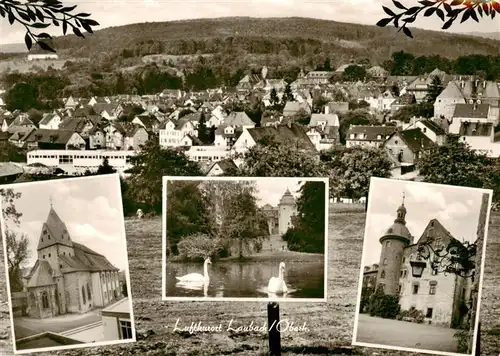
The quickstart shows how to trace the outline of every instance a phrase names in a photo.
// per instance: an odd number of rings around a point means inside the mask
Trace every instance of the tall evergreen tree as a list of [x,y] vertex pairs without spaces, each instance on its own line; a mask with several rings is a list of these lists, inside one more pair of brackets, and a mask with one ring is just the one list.
[[270,101],[271,105],[275,105],[279,104],[280,101],[275,88],[272,88],[271,92],[270,93]]
[[434,76],[432,81],[428,88],[428,92],[426,97],[426,101],[429,103],[435,104],[434,103],[436,99],[440,94],[443,90],[443,84],[441,80],[438,76]]
[[295,101],[295,99],[292,92],[290,84],[287,84],[287,86],[285,88],[283,96],[283,101],[286,102],[291,101]]
[[109,164],[109,160],[106,156],[103,160],[102,164],[98,167],[97,173],[98,175],[105,174],[109,174],[116,173],[116,169],[115,169]]
[[208,142],[210,138],[210,134],[206,124],[205,113],[201,112],[200,118],[197,130],[198,135],[198,139],[204,143],[204,144],[208,143]]

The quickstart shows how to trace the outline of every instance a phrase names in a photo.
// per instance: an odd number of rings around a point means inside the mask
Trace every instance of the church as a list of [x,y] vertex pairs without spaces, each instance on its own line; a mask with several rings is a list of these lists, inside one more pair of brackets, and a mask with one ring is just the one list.
[[472,278],[465,278],[450,274],[437,273],[438,271],[427,266],[420,277],[413,277],[410,261],[416,260],[419,245],[432,239],[434,247],[447,247],[452,240],[457,241],[443,225],[436,219],[430,219],[419,240],[415,243],[414,238],[406,225],[406,217],[407,211],[403,201],[397,210],[396,218],[393,223],[379,240],[382,246],[379,263],[372,266],[365,266],[362,286],[380,289],[387,295],[398,296],[401,310],[418,309],[424,314],[424,323],[454,328],[458,328],[466,323],[468,307],[471,298]]
[[277,207],[274,207],[269,204],[264,205],[261,209],[266,217],[268,222],[269,230],[269,235],[282,235],[286,233],[289,228],[293,226],[292,221],[292,217],[297,214],[297,209],[295,199],[289,190],[287,189],[281,199]]
[[69,313],[85,313],[96,307],[103,307],[117,301],[123,297],[121,292],[119,270],[108,261],[106,257],[90,249],[83,245],[73,241],[64,222],[60,218],[51,204],[48,216],[45,222],[42,226],[37,248],[37,260],[30,272],[25,278],[25,286],[28,297],[27,313],[29,317],[38,318],[48,318]]

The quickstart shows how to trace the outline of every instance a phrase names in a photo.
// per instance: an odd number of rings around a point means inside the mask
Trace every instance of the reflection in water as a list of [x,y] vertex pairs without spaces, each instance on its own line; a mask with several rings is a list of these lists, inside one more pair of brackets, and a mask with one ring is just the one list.
[[310,262],[287,262],[284,274],[284,280],[288,288],[287,293],[283,294],[268,293],[268,283],[270,278],[278,275],[278,262],[215,262],[210,266],[208,271],[210,278],[208,283],[181,283],[176,280],[176,276],[182,276],[199,270],[204,266],[197,263],[167,263],[166,270],[166,297],[220,297],[243,298],[324,298],[324,259],[319,256],[318,261]]

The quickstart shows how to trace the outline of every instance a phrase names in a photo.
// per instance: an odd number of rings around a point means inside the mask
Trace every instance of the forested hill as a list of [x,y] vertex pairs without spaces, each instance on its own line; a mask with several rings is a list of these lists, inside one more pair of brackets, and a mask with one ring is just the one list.
[[490,39],[453,34],[440,31],[413,30],[414,39],[408,38],[391,27],[383,28],[372,26],[306,18],[272,18],[228,17],[230,18],[202,19],[167,22],[141,23],[107,28],[97,31],[83,40],[73,35],[56,38],[56,45],[59,52],[74,57],[87,57],[101,53],[121,54],[125,50],[128,56],[137,56],[161,53],[176,55],[202,53],[241,53],[270,54],[288,51],[291,56],[325,53],[346,56],[363,56],[376,61],[389,58],[392,52],[403,50],[421,55],[430,55],[437,54],[451,58],[471,54],[498,55],[498,41]]

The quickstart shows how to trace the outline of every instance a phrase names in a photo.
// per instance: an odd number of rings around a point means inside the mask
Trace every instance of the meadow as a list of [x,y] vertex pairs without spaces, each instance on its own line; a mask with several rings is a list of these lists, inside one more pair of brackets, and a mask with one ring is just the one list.
[[[143,220],[131,219],[126,221],[126,227],[133,301],[138,341],[132,344],[54,352],[49,354],[74,356],[85,355],[235,355],[262,356],[267,354],[268,342],[266,333],[257,331],[227,331],[227,324],[233,319],[233,326],[260,325],[267,321],[267,304],[251,302],[161,302],[161,217]],[[298,326],[306,325],[307,330],[300,331],[288,330],[281,333],[282,356],[299,355],[392,355],[401,356],[410,354],[403,352],[351,346],[364,232],[365,216],[362,206],[348,209],[331,208],[329,216],[329,235],[328,302],[308,304],[292,303],[280,303],[281,320],[287,320]],[[500,215],[492,215],[490,223],[481,309],[482,332],[481,337],[481,354],[485,356],[497,356],[500,352],[500,234]],[[0,312],[0,354],[5,355],[11,354],[10,327],[5,288],[1,288],[0,297],[2,301]],[[179,325],[189,326],[191,322],[214,326],[222,324],[222,332],[198,332],[191,334],[184,331],[174,331],[174,325],[179,318]],[[0,276],[3,285],[5,276],[3,262],[0,268]]]

